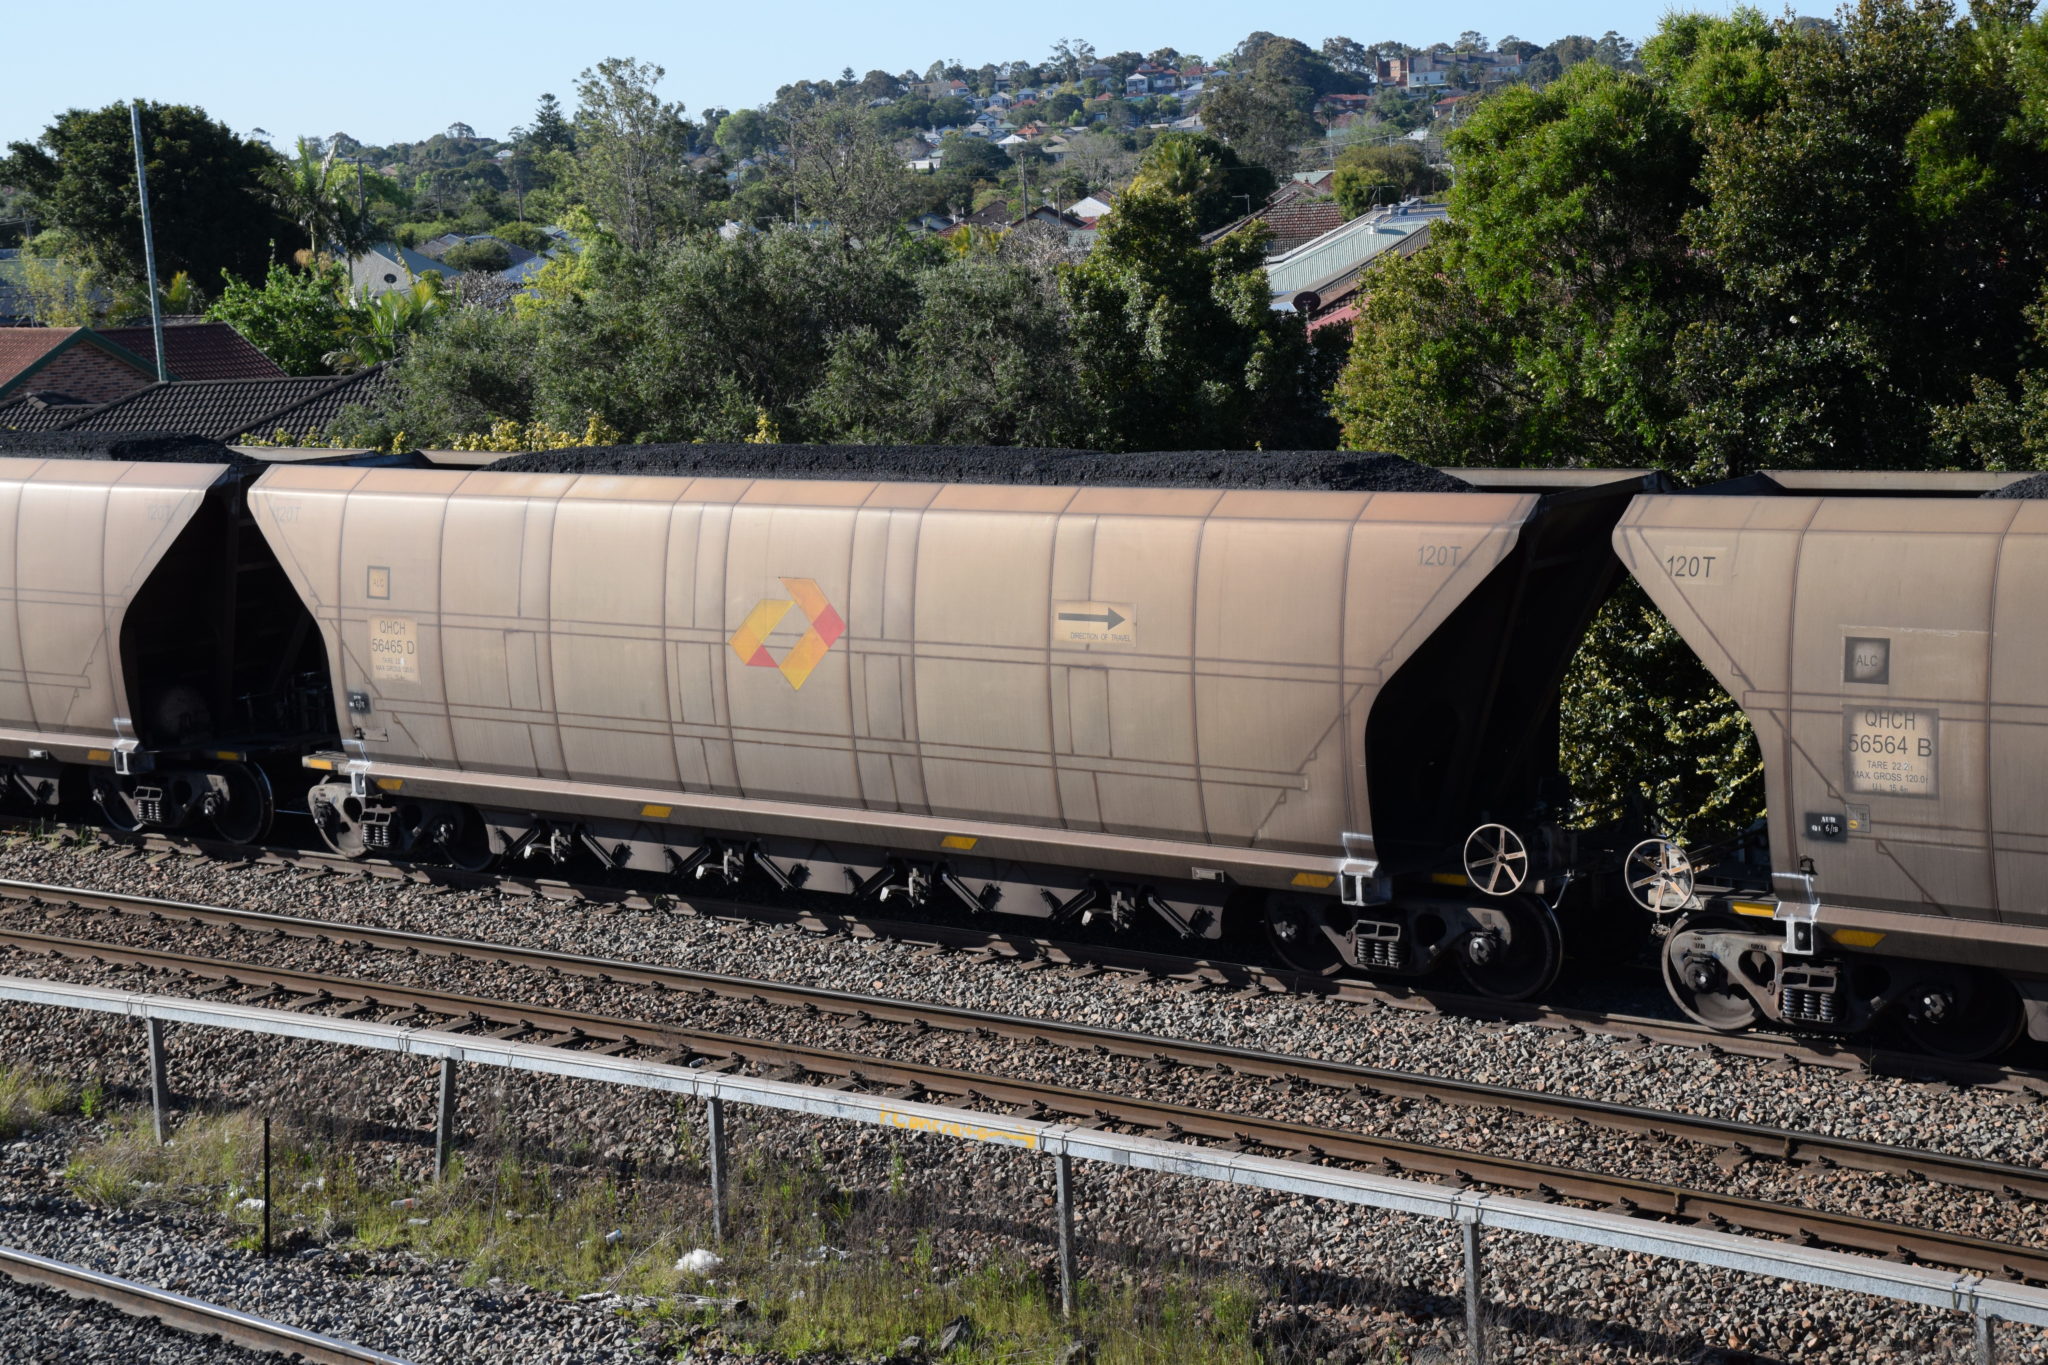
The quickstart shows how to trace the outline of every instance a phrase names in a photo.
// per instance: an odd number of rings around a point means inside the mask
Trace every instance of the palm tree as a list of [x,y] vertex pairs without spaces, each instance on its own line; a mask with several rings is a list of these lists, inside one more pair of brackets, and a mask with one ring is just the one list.
[[332,148],[320,155],[316,145],[300,137],[294,157],[274,162],[264,180],[273,205],[296,221],[307,234],[309,255],[317,255],[326,244],[348,257],[361,254],[373,243],[374,227],[369,208],[374,204],[402,205],[404,196],[394,183],[355,164],[353,176],[348,174],[349,165]]
[[346,344],[323,355],[323,360],[338,373],[351,373],[396,358],[402,337],[439,319],[450,307],[450,294],[437,271],[414,277],[407,286],[372,297],[365,288],[351,302],[345,326]]

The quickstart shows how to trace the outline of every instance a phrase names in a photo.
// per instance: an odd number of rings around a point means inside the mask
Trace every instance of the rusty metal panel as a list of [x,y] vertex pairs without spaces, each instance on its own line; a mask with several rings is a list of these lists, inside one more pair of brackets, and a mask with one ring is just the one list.
[[121,622],[152,571],[200,509],[210,489],[229,471],[226,465],[0,458],[0,729],[110,745],[133,736],[119,646]]
[[1614,535],[1622,560],[1753,721],[1764,755],[1774,865],[1788,871],[1810,858],[1823,901],[1962,918],[2048,924],[2048,811],[2038,777],[2048,746],[2048,647],[2038,605],[2048,586],[2048,509],[2036,502],[1945,498],[1813,496],[1646,496],[1637,498]]
[[[331,639],[341,691],[365,694],[365,758],[565,780],[617,790],[794,803],[1331,856],[1344,834],[1372,828],[1361,769],[1365,717],[1381,684],[1510,551],[1536,495],[1016,487],[275,468],[255,490],[263,525]],[[382,611],[420,651],[416,679],[387,661],[379,677],[369,623]],[[390,571],[375,605],[360,596],[371,565]]]

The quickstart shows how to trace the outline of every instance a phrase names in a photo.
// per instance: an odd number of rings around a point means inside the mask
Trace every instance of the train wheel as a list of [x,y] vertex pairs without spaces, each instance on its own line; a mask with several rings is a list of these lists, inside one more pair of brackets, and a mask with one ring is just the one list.
[[368,850],[362,835],[362,799],[349,794],[345,784],[316,787],[309,797],[309,809],[322,841],[335,853],[348,859],[362,859]]
[[479,873],[491,869],[499,861],[499,853],[490,846],[491,830],[473,806],[450,806],[442,819],[447,822],[438,838],[443,855],[451,865],[465,872]]
[[1949,1060],[1970,1061],[1991,1057],[2007,1049],[2017,1038],[2024,1022],[2024,1010],[2018,994],[2005,979],[1985,970],[1964,970],[1951,981],[1936,984],[1919,993],[1906,1010],[1903,1028],[1909,1040],[1923,1052]]
[[1475,992],[1497,999],[1522,1000],[1545,990],[1555,979],[1562,964],[1562,936],[1550,907],[1534,896],[1516,895],[1487,907],[1507,918],[1506,932],[1489,929],[1469,933],[1457,949],[1460,973]]
[[1336,900],[1298,895],[1276,895],[1268,902],[1265,921],[1269,943],[1280,961],[1293,970],[1313,975],[1329,976],[1340,972],[1346,965],[1339,944],[1346,935],[1330,924],[1330,912],[1342,909]]
[[1717,1031],[1735,1033],[1753,1027],[1762,1016],[1753,998],[1738,984],[1728,979],[1726,967],[1702,946],[1698,934],[1721,926],[1713,920],[1687,919],[1675,925],[1661,952],[1663,976],[1670,996],[1684,1014],[1695,1021]]
[[102,820],[109,828],[121,833],[135,833],[142,829],[146,822],[130,795],[128,781],[112,771],[95,769],[91,774],[90,797]]
[[269,833],[276,810],[270,780],[260,767],[236,762],[220,772],[225,784],[225,793],[215,792],[207,818],[215,833],[226,842],[245,845],[257,843]]

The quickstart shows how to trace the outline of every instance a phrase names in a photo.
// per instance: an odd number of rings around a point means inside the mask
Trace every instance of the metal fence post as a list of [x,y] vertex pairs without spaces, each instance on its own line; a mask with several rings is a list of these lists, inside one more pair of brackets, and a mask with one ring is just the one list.
[[154,1123],[154,1136],[160,1146],[166,1141],[169,1100],[163,1039],[163,1022],[159,1019],[149,1018],[145,1020],[148,1073]]
[[438,1110],[435,1139],[434,1172],[436,1180],[445,1178],[452,1155],[455,1137],[456,1097],[456,1061],[452,1058],[444,1058],[440,1061]]
[[1475,1220],[1460,1223],[1462,1236],[1465,1279],[1465,1305],[1468,1347],[1467,1352],[1468,1365],[1486,1365],[1486,1348],[1482,1316],[1483,1300],[1481,1279],[1482,1269],[1482,1254],[1479,1227]]
[[714,1238],[722,1242],[727,1232],[725,1139],[723,1099],[714,1096],[707,1100],[707,1119],[712,1213]]
[[1064,1152],[1054,1155],[1056,1188],[1057,1234],[1061,1314],[1063,1318],[1072,1318],[1077,1310],[1077,1289],[1075,1251],[1073,1235],[1073,1206],[1070,1156]]
[[1995,1321],[1991,1316],[1980,1312],[1974,1315],[1974,1335],[1977,1365],[1996,1365],[1996,1344]]

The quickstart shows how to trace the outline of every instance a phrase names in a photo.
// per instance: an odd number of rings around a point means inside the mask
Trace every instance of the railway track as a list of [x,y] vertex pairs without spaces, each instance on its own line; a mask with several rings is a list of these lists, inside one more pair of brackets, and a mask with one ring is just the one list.
[[663,892],[498,872],[472,873],[434,865],[358,862],[325,851],[276,846],[257,848],[162,834],[121,836],[92,825],[67,826],[79,837],[133,850],[140,856],[171,855],[205,858],[228,864],[305,868],[323,873],[645,910],[660,908],[706,918],[785,925],[813,934],[889,941],[1014,963],[1027,969],[1049,967],[1137,975],[1199,989],[1311,995],[1369,1007],[1399,1009],[1504,1025],[1528,1025],[1760,1060],[1786,1068],[1810,1067],[1932,1084],[1993,1089],[2048,1100],[2048,1071],[1988,1062],[1955,1061],[1858,1042],[1764,1032],[1728,1035],[1689,1022],[1584,1008],[1504,1001],[1424,986],[1307,974],[1261,964],[1097,943],[1050,939],[1003,929],[890,918],[727,898],[674,899]]
[[77,1298],[105,1304],[131,1316],[151,1320],[176,1331],[217,1338],[249,1349],[319,1365],[410,1365],[404,1359],[235,1309],[11,1248],[0,1247],[0,1275],[21,1283],[37,1285]]
[[[1262,1077],[1286,1084],[1506,1111],[1620,1132],[1704,1144],[1718,1149],[1726,1166],[1757,1159],[1875,1171],[2020,1198],[2048,1200],[2048,1171],[1913,1149],[1605,1102],[1573,1096],[1054,1021],[652,964],[263,912],[0,879],[0,898],[109,914],[364,948],[523,968],[654,990],[784,1007],[807,1015],[1008,1039],[1218,1073]],[[16,934],[0,925],[0,943],[29,951],[49,951],[40,934]]]
[[[1447,1148],[1249,1114],[1228,1112],[694,1028],[174,952],[169,950],[0,929],[0,946],[53,958],[181,975],[201,995],[231,997],[243,1004],[444,1030],[645,1059],[683,1067],[749,1071],[778,1079],[1092,1126],[1098,1125],[1309,1162],[1326,1162],[1668,1220],[1925,1263],[1991,1277],[2048,1284],[2048,1250],[1627,1177],[1574,1170],[1489,1152]],[[2038,1181],[2040,1173],[1997,1167],[2019,1189]],[[1963,1163],[1973,1184],[1995,1174],[1989,1163]],[[1936,1170],[1957,1159],[1914,1153]],[[1019,1021],[1041,1032],[1053,1026]],[[1770,1143],[1753,1131],[1759,1149]]]

